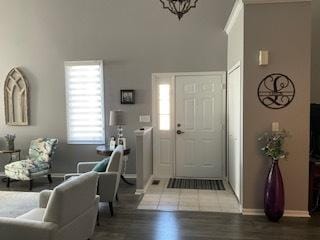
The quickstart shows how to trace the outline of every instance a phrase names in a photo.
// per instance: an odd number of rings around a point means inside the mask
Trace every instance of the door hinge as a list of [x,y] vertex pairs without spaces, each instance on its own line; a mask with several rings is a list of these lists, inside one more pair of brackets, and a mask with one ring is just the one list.
[[222,86],[222,90],[226,90],[226,83],[223,83]]

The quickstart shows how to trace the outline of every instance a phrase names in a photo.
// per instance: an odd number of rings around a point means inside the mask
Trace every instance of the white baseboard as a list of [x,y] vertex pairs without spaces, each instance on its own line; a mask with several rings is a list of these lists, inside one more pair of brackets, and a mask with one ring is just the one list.
[[124,174],[123,176],[126,178],[131,179],[136,179],[136,174]]
[[[51,173],[51,176],[54,177],[58,178],[62,178],[68,173]],[[0,177],[5,177],[5,173],[4,172],[0,172]],[[47,177],[45,174],[43,177]]]
[[[68,173],[51,173],[51,176],[57,178],[65,178],[63,177],[67,174],[70,174],[70,172]],[[124,174],[124,177],[130,179],[134,179],[136,178],[136,174]],[[0,177],[4,177],[5,176],[4,172],[0,172]],[[44,177],[46,177],[45,174]]]
[[148,188],[151,184],[153,180],[153,176],[152,174],[149,178],[149,181],[148,179],[147,183],[143,189],[136,189],[135,195],[140,195],[146,193],[146,192]]
[[242,212],[243,215],[256,216],[264,215],[265,214],[263,209],[248,209],[244,208],[243,207]]
[[[56,178],[60,177],[59,178],[61,177],[62,178],[68,173],[51,173],[52,178],[53,177],[58,177]],[[0,172],[0,177],[4,177],[5,175],[5,173],[4,172]],[[46,175],[43,176],[46,177]]]
[[[307,211],[289,210],[285,210],[284,215],[284,217],[294,217],[305,218],[309,218],[310,216],[309,212]],[[248,209],[244,208],[243,210],[242,208],[242,214],[245,215],[257,216],[261,216],[265,215],[264,210],[262,209]]]
[[284,216],[287,217],[294,217],[309,218],[311,217],[308,211],[304,211],[290,210],[285,210]]
[[71,174],[69,173],[51,173],[51,176],[57,178],[65,178],[63,177],[67,174]]
[[[51,173],[52,177],[62,178],[67,174],[71,174],[69,173]],[[124,174],[124,177],[130,179],[134,179],[136,178],[136,174]]]

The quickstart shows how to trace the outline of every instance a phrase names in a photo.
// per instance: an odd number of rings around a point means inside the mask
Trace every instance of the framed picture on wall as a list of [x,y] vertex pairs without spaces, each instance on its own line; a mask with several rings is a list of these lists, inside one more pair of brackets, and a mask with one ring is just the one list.
[[120,93],[121,100],[121,104],[135,104],[135,90],[121,90]]

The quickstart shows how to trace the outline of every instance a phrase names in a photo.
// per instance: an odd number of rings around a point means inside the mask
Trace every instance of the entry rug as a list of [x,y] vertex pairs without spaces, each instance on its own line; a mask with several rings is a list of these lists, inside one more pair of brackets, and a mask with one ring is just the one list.
[[167,188],[189,189],[193,189],[220,190],[225,190],[224,183],[223,185],[223,180],[214,180],[194,179],[186,179],[174,178],[170,178]]

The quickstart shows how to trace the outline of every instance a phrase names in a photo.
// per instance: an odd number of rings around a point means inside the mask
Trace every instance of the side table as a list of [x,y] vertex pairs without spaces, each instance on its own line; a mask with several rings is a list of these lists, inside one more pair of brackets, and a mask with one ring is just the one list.
[[[101,145],[96,148],[97,154],[102,156],[106,156],[108,157],[112,155],[113,151],[113,150],[110,149],[109,146],[105,145]],[[130,147],[129,149],[128,147],[124,149],[123,154],[126,159],[129,154],[130,154]],[[123,175],[122,173],[121,175],[121,179],[126,183],[129,185],[134,185],[134,184],[129,182]],[[127,158],[126,160],[125,158],[124,163],[124,167],[123,171],[125,174],[126,168]]]
[[[19,149],[15,149],[13,150],[0,150],[0,154],[8,154],[10,155],[9,162],[10,163],[11,163],[13,159],[13,155],[19,154],[18,155],[18,160],[20,160],[20,156],[21,150]],[[3,178],[2,181],[2,182],[6,182],[7,180],[7,178]]]

